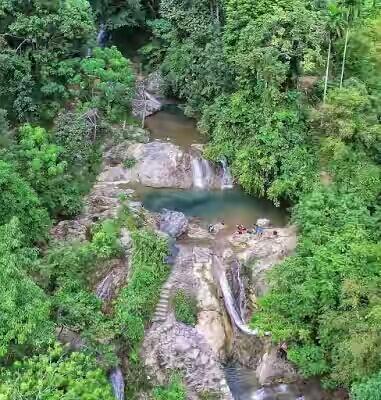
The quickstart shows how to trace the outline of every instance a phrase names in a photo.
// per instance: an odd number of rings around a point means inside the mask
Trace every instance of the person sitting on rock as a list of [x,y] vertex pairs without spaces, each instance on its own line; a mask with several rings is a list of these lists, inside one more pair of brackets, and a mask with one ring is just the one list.
[[238,234],[242,234],[247,232],[247,228],[245,227],[241,224],[240,224],[238,225],[237,226],[237,230]]
[[264,229],[261,227],[257,225],[255,225],[255,232],[258,236],[262,236],[263,235]]
[[209,224],[208,227],[208,232],[211,233],[215,233],[215,228],[213,224]]

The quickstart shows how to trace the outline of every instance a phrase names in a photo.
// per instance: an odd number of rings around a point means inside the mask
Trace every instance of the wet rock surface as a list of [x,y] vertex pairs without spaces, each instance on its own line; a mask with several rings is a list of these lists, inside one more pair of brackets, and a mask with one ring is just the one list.
[[296,235],[296,229],[293,227],[287,227],[285,228],[272,228],[264,229],[263,234],[252,234],[246,233],[241,235],[235,234],[229,237],[229,241],[239,261],[250,268],[246,268],[249,274],[249,279],[256,297],[261,296],[265,294],[268,289],[265,278],[267,271],[280,262],[294,251],[297,242]]
[[183,213],[164,209],[160,215],[159,227],[160,231],[164,232],[173,238],[178,238],[186,232],[188,228],[188,221],[186,217]]
[[276,382],[292,382],[298,379],[298,376],[294,368],[284,358],[280,357],[279,353],[276,348],[272,348],[263,355],[256,369],[256,373],[258,380],[261,385],[272,384]]
[[[190,162],[190,157],[178,147],[170,143],[155,142],[151,142],[146,144],[137,143],[130,146],[123,154],[119,156],[119,159],[133,159],[136,163],[130,168],[124,168],[123,165],[111,166],[106,167],[100,176],[100,180],[107,182],[139,183],[145,186],[152,187],[182,188],[184,189],[192,187],[192,178]],[[116,159],[116,153],[112,156]]]

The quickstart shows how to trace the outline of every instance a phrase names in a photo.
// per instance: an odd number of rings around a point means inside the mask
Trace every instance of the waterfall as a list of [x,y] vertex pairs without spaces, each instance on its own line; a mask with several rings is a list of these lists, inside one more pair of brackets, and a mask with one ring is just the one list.
[[193,187],[200,189],[204,189],[208,187],[211,183],[213,176],[213,172],[209,163],[206,159],[194,157],[193,156],[192,161]]
[[112,270],[111,273],[106,276],[98,285],[96,289],[96,295],[99,299],[103,301],[108,300],[111,296],[111,288],[113,280],[112,279],[112,272],[113,274]]
[[113,389],[115,397],[116,400],[124,400],[124,380],[122,371],[119,367],[115,367],[117,368],[112,369],[109,376]]
[[213,259],[214,273],[218,281],[224,300],[226,308],[231,320],[238,329],[243,333],[252,336],[258,336],[258,330],[256,329],[252,330],[249,326],[248,327],[236,307],[236,302],[234,298],[231,290],[226,276],[224,267],[218,257],[214,254]]
[[108,33],[106,29],[105,28],[105,24],[101,22],[99,31],[97,35],[97,45],[102,48],[104,48],[108,39]]
[[199,159],[195,158],[192,158],[192,166],[193,182],[193,186],[200,189],[204,188],[203,174],[202,171],[202,164],[201,164]]
[[229,167],[228,166],[226,159],[227,158],[222,158],[220,162],[221,162],[222,167],[223,171],[221,187],[222,190],[227,189],[232,189],[233,187],[233,182]]
[[232,289],[234,296],[236,300],[236,307],[241,317],[242,321],[245,321],[246,315],[246,300],[245,289],[244,284],[241,278],[241,264],[236,260],[233,261],[231,270],[232,276]]
[[210,185],[213,177],[213,173],[212,169],[208,160],[204,159],[201,160],[202,165],[202,169],[204,174],[204,180],[208,186],[209,185]]

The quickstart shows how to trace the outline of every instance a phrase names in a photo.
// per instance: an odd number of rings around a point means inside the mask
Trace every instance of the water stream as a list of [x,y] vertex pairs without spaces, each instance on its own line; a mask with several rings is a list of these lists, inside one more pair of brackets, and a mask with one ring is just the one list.
[[113,389],[116,400],[124,400],[124,391],[125,393],[124,380],[123,373],[119,366],[115,368],[110,371],[110,380],[112,384]]

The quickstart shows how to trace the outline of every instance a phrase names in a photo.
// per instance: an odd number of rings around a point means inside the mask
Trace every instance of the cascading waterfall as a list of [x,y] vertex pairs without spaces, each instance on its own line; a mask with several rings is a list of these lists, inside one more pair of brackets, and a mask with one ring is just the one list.
[[223,297],[226,308],[231,320],[234,324],[241,332],[250,336],[258,336],[258,330],[256,329],[252,330],[249,326],[247,326],[236,306],[236,302],[231,290],[229,283],[226,276],[225,271],[220,259],[215,254],[213,257],[214,272],[219,284]]
[[113,369],[112,369],[109,376],[113,389],[115,397],[116,400],[124,400],[124,391],[125,391],[123,374],[121,369],[119,368],[121,367],[117,367]]
[[236,300],[236,307],[241,317],[242,321],[245,321],[246,315],[246,299],[244,283],[241,278],[241,264],[237,260],[233,260],[231,271],[232,277],[232,287],[234,296]]
[[230,170],[227,163],[226,158],[222,158],[220,161],[222,166],[223,173],[222,178],[221,189],[223,190],[228,189],[232,189],[233,187],[233,181]]
[[203,189],[207,188],[210,184],[213,176],[213,172],[210,165],[208,161],[202,158],[194,157],[193,156],[192,161],[193,186],[199,189]]

